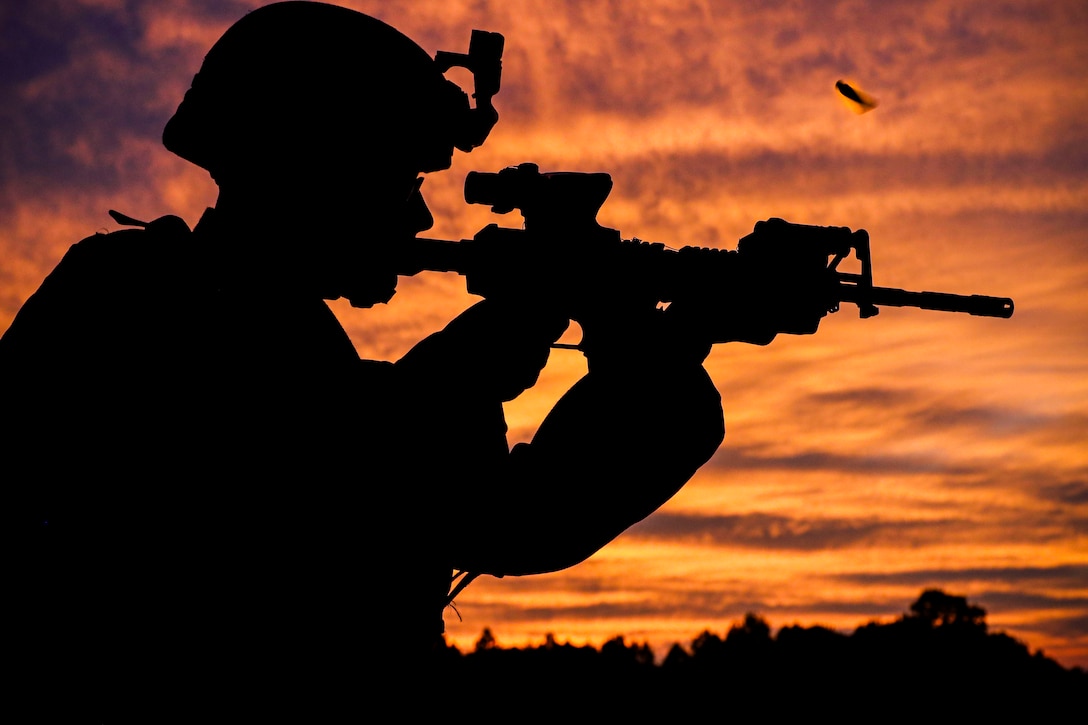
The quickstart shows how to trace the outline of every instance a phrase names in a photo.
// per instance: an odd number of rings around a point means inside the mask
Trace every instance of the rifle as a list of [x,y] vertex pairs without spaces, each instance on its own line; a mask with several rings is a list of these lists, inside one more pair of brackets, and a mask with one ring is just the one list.
[[[619,231],[600,226],[595,216],[612,189],[611,177],[604,173],[559,172],[541,173],[535,164],[525,163],[493,173],[469,172],[464,185],[466,202],[489,205],[495,213],[504,214],[519,208],[524,218],[523,230],[487,225],[470,240],[452,241],[416,237],[396,246],[396,273],[410,277],[422,271],[456,272],[466,277],[468,292],[485,297],[524,294],[529,290],[541,290],[568,307],[575,321],[587,309],[600,308],[602,298],[643,305],[715,303],[725,285],[733,284],[751,293],[751,270],[781,270],[785,279],[811,280],[814,269],[826,311],[835,313],[843,302],[857,305],[861,319],[878,315],[880,306],[910,307],[1000,318],[1012,317],[1014,306],[1011,298],[908,290],[873,286],[870,237],[864,229],[796,224],[777,218],[756,222],[753,232],[740,240],[736,251],[689,246],[674,250],[663,243],[621,238]],[[714,342],[733,341],[727,323],[716,329],[711,315],[707,315],[709,328],[703,331]],[[839,271],[839,264],[853,253],[860,266],[860,273]],[[777,331],[793,333],[812,332],[786,327]],[[788,306],[791,300],[775,300],[775,304]]]

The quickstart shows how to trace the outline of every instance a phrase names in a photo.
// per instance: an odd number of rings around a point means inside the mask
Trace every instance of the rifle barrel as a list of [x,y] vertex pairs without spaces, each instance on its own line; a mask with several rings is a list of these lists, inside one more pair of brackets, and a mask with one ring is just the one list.
[[1014,309],[1013,300],[1009,298],[978,295],[960,295],[956,294],[924,291],[918,292],[893,288],[879,287],[867,288],[855,285],[839,283],[839,301],[882,306],[912,307],[931,310],[965,313],[977,316],[1008,318],[1012,316]]

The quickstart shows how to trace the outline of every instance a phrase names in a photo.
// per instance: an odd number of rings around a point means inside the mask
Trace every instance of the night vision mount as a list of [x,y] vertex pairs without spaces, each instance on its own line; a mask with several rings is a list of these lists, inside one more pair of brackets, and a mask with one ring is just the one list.
[[473,75],[475,107],[469,110],[457,132],[455,147],[463,152],[468,152],[483,144],[498,119],[498,114],[492,103],[492,97],[500,90],[501,58],[504,48],[504,38],[501,34],[474,29],[471,36],[468,54],[439,51],[435,54],[435,62],[442,74],[454,67],[466,68]]

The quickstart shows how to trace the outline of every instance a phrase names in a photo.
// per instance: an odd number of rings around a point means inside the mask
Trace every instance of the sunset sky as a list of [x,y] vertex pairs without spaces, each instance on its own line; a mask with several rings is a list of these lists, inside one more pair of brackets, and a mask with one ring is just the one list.
[[[877,286],[1012,297],[1017,308],[1011,320],[891,307],[864,321],[851,304],[827,318],[814,336],[781,336],[769,346],[717,345],[705,363],[724,400],[727,434],[716,456],[665,506],[576,568],[545,576],[477,580],[445,617],[450,640],[467,650],[488,626],[502,647],[556,640],[598,645],[617,634],[664,651],[708,629],[721,635],[752,611],[772,625],[823,625],[849,631],[865,622],[894,620],[926,588],[941,588],[987,609],[987,623],[1067,665],[1088,666],[1088,4],[1082,0],[648,1],[414,0],[339,3],[376,16],[406,33],[428,51],[465,52],[474,27],[505,35],[502,91],[493,99],[501,117],[485,146],[425,180],[423,191],[437,222],[427,236],[461,240],[491,221],[517,228],[520,218],[464,204],[464,175],[531,161],[545,171],[608,172],[615,184],[597,219],[630,238],[728,249],[767,217],[869,230]],[[193,224],[217,196],[208,174],[164,150],[160,135],[208,49],[229,25],[261,2],[113,0],[8,0],[0,6],[0,333],[72,243],[94,232],[117,229],[108,208],[143,219],[176,213]],[[390,304],[369,311],[331,303],[364,358],[394,359],[476,300],[456,274],[425,273],[403,281]],[[580,353],[556,349],[538,387],[507,407],[511,443],[528,439],[553,401],[586,370]],[[834,83],[848,78],[880,101],[869,113],[854,114],[841,103]]]

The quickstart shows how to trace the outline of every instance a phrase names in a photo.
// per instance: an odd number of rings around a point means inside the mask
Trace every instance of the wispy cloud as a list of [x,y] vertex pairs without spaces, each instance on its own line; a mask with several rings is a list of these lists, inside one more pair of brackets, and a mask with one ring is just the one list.
[[976,528],[968,520],[938,520],[916,521],[868,519],[802,518],[760,513],[736,515],[702,516],[684,515],[662,512],[632,527],[630,534],[634,537],[646,537],[713,545],[757,548],[761,549],[810,551],[897,543],[915,547],[938,541],[947,544],[947,530],[959,530],[961,536],[968,535],[964,527]]
[[[922,587],[953,583],[974,582],[1010,584],[1022,584],[1029,581],[1041,583],[1049,587],[1074,590],[1084,588],[1084,583],[1088,581],[1088,565],[1079,563],[1051,566],[980,567],[957,569],[930,568],[890,573],[877,573],[873,572],[841,574],[835,577],[846,581],[860,583],[878,583],[890,581]],[[1034,597],[1036,602],[1055,601],[1053,597],[1040,597],[1036,595],[1009,594],[1003,596],[1007,602],[1014,597]],[[1060,601],[1082,606],[1083,602],[1078,599]]]

